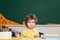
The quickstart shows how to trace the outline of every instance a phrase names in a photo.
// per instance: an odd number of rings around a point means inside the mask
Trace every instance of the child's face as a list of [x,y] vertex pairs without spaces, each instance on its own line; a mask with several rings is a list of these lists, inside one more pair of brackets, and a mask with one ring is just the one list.
[[35,25],[35,21],[36,20],[32,19],[27,22],[27,26],[29,29],[33,29]]

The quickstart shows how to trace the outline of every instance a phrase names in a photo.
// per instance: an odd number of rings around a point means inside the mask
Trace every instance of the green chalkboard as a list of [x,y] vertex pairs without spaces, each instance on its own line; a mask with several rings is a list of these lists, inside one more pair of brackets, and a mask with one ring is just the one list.
[[2,13],[6,18],[11,20],[14,21],[19,22],[17,23],[22,23],[24,19],[25,15],[30,14],[28,13],[33,13],[37,15],[38,20],[38,24],[42,24],[51,23],[58,23],[59,25],[60,21],[60,0],[0,0],[0,13]]

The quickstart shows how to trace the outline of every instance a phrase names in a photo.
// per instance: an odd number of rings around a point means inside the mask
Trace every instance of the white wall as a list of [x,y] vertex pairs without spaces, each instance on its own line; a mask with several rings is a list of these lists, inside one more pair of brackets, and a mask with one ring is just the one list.
[[[50,25],[50,26],[43,25],[39,26],[41,25],[36,25],[35,27],[38,31],[43,33],[46,34],[58,34],[60,37],[60,26],[57,26],[53,25],[55,26]],[[20,26],[8,26],[11,27],[16,30],[20,32],[25,28],[26,28],[26,27],[22,25]]]

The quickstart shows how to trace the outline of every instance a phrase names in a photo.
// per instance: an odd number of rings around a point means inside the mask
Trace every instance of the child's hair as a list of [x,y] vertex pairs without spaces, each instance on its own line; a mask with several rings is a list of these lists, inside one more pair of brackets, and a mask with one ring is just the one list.
[[37,18],[35,14],[28,14],[27,16],[26,14],[25,20],[24,18],[25,24],[27,27],[27,22],[32,19],[34,19],[36,24],[37,20]]

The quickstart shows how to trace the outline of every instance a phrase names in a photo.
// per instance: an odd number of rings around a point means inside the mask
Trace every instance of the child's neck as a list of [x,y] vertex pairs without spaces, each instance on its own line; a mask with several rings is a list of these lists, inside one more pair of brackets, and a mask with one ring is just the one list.
[[35,29],[33,28],[27,28],[30,30]]

